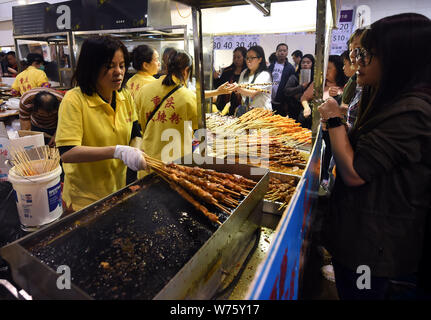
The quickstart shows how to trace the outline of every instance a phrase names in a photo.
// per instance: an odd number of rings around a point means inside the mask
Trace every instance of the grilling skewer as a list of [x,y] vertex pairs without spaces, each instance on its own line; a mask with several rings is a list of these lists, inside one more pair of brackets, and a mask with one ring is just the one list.
[[[231,197],[239,198],[242,194],[246,196],[256,183],[253,181],[240,176],[221,173],[211,170],[204,169],[197,167],[192,168],[180,165],[172,164],[166,165],[161,161],[145,155],[145,159],[149,167],[153,169],[156,173],[169,183],[172,189],[178,192],[184,199],[188,201],[197,209],[206,215],[211,221],[216,222],[216,215],[212,214],[203,206],[198,203],[192,196],[193,195],[218,208],[226,213],[231,214],[229,208],[234,208],[238,206],[239,201]],[[229,195],[225,195],[221,192],[229,193]],[[223,206],[222,203],[228,207]],[[229,190],[234,189],[235,191]]]
[[222,225],[217,216],[216,214],[210,213],[206,207],[200,204],[182,188],[162,175],[160,176],[169,184],[171,188],[175,191],[187,201],[192,204],[195,208],[203,213],[209,220],[214,222],[220,225]]

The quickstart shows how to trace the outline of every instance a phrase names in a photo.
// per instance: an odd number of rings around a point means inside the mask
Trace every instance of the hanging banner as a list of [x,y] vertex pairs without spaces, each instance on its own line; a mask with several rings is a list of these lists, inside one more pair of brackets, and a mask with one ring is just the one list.
[[260,35],[229,35],[225,36],[214,36],[213,50],[233,50],[238,47],[244,47],[248,49],[253,46],[259,45]]
[[331,49],[330,54],[333,55],[341,55],[344,51],[348,50],[347,42],[352,32],[353,22],[353,16],[354,10],[353,9],[349,10],[341,10],[337,27],[339,28],[332,31]]

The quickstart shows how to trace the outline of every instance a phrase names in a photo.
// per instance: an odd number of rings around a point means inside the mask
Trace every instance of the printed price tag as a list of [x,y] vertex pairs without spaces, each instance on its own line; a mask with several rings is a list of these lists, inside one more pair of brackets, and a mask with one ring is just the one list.
[[232,35],[227,36],[218,36],[214,37],[213,42],[213,50],[233,50],[238,47],[244,47],[248,49],[253,46],[259,45],[259,35]]
[[347,42],[350,36],[352,31],[353,21],[353,10],[341,10],[338,25],[337,24],[338,29],[332,31],[331,48],[331,54],[337,55],[341,54],[348,49]]

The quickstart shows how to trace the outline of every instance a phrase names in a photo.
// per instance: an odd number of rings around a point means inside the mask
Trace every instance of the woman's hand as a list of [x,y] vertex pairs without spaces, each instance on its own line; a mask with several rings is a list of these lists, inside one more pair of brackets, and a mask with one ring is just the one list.
[[329,119],[330,118],[338,117],[342,118],[343,117],[341,108],[340,108],[338,104],[334,98],[330,97],[324,103],[320,105],[317,109],[320,113],[321,117],[321,119],[325,121]]
[[229,94],[236,90],[238,86],[236,83],[232,83],[226,82],[225,83],[219,86],[216,90],[219,96],[220,95],[225,94]]
[[341,93],[339,93],[341,89],[339,87],[335,86],[331,86],[330,88],[329,86],[329,90],[328,92],[331,97],[334,97],[340,94]]
[[144,170],[148,167],[147,166],[144,156],[143,152],[137,148],[132,147],[123,145],[116,145],[113,158],[122,160],[126,166],[135,171]]
[[307,107],[304,107],[304,111],[303,112],[304,118],[309,118],[307,117],[311,116],[311,108],[309,106],[305,106]]

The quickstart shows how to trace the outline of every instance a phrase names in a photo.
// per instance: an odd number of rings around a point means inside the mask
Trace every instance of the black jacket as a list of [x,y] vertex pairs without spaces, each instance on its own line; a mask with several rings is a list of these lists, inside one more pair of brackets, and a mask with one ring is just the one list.
[[354,152],[354,167],[359,176],[367,182],[359,187],[350,187],[345,185],[339,173],[331,196],[328,215],[324,221],[322,232],[325,245],[336,261],[355,272],[360,264],[370,266],[371,276],[386,277],[394,277],[416,273],[423,253],[426,216],[431,214],[431,95],[417,94],[399,98],[395,103],[385,106],[379,114],[362,126],[355,137],[349,136]]
[[[286,60],[282,74],[280,82],[274,102],[280,103],[284,100],[283,93],[283,89],[285,86],[290,76],[295,73],[295,70],[293,66]],[[275,63],[274,63],[272,64],[271,64],[268,70],[272,77],[272,73],[274,69]]]

